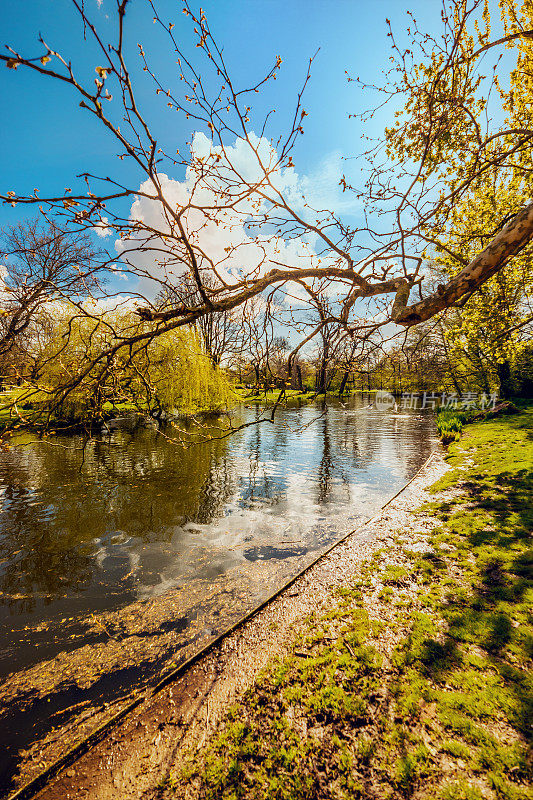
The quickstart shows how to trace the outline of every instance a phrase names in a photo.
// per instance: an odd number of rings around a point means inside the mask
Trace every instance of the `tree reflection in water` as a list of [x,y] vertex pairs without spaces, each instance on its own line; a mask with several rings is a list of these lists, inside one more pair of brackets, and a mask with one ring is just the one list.
[[[391,415],[364,408],[368,399],[354,399],[343,404],[329,401],[323,417],[308,425],[324,408],[318,405],[280,411],[273,425],[265,423],[247,428],[236,435],[183,449],[149,427],[116,428],[105,441],[93,440],[83,450],[81,437],[57,437],[53,442],[14,446],[0,454],[0,647],[16,648],[13,631],[119,608],[137,600],[152,597],[191,579],[209,581],[211,576],[248,570],[255,561],[274,561],[300,559],[351,528],[398,488],[430,454],[434,424],[428,416]],[[258,408],[246,411],[247,419],[259,418],[262,413]],[[29,647],[29,634],[22,637]]]
[[235,488],[224,454],[227,440],[197,445],[185,451],[148,428],[134,432],[115,431],[108,442],[92,441],[86,445],[82,460],[80,437],[58,437],[54,444],[38,443],[23,447],[12,446],[0,459],[0,480],[4,488],[0,516],[1,602],[17,613],[32,611],[38,603],[49,603],[66,593],[86,592],[91,584],[98,585],[98,594],[113,595],[113,606],[125,589],[115,584],[131,572],[131,559],[123,557],[121,566],[113,548],[124,551],[141,543],[169,541],[176,526],[191,521],[208,521],[221,512],[225,502]]

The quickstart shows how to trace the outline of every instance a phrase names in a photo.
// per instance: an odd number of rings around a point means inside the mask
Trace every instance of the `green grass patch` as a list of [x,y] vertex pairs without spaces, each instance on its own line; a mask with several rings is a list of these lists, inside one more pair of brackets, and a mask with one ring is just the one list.
[[[261,390],[256,392],[251,390],[235,388],[234,392],[239,401],[247,405],[263,405],[270,406],[275,404],[278,400],[280,396],[280,389],[269,390],[266,392]],[[313,392],[302,392],[298,390],[286,389],[281,401],[281,405],[285,406],[296,405],[314,400],[318,396]]]

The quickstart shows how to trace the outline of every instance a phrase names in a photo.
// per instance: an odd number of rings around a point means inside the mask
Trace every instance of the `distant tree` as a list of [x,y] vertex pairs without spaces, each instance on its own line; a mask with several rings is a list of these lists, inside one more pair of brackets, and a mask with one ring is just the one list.
[[[84,29],[81,46],[99,54],[90,80],[78,74],[71,59],[40,38],[39,50],[26,56],[11,45],[1,59],[10,70],[29,70],[72,90],[78,105],[116,142],[118,158],[132,169],[96,177],[90,164],[82,175],[82,185],[45,196],[20,194],[7,186],[0,195],[6,204],[39,204],[64,231],[107,227],[122,244],[121,260],[131,274],[165,289],[180,276],[191,275],[196,288],[194,301],[161,309],[148,291],[138,304],[138,324],[93,357],[102,369],[121,350],[125,353],[176,328],[194,324],[207,315],[229,312],[268,292],[309,291],[308,296],[323,294],[334,304],[331,316],[347,335],[366,337],[372,327],[378,330],[391,323],[410,328],[464,301],[503,269],[507,269],[533,238],[533,209],[528,182],[533,172],[532,64],[533,12],[530,1],[501,0],[498,12],[504,35],[492,38],[489,5],[483,0],[444,0],[441,32],[424,33],[411,18],[402,48],[390,29],[391,67],[382,86],[370,88],[394,121],[364,155],[368,169],[359,187],[342,178],[343,190],[355,193],[365,211],[364,221],[355,226],[329,209],[317,210],[294,189],[294,146],[304,130],[303,90],[310,77],[311,63],[287,131],[272,131],[274,115],[253,121],[252,100],[265,84],[278,78],[282,60],[279,55],[263,77],[247,87],[234,79],[202,9],[197,14],[185,0],[181,24],[169,23],[154,0],[146,3],[147,18],[167,41],[170,69],[157,73],[141,42],[136,50],[142,69],[133,64],[126,27],[129,0],[117,0],[115,18],[98,31],[87,4],[72,1]],[[485,239],[459,258],[457,265],[434,290],[423,290],[427,247],[444,248],[458,208],[494,173],[500,186],[521,179],[528,188],[486,232]],[[151,88],[172,121],[159,132],[143,114],[142,99]],[[329,322],[316,327],[322,350],[317,386],[325,389],[331,340],[323,338]],[[57,389],[58,397],[76,389],[92,366],[79,364],[77,374]],[[192,135],[190,154],[182,153],[169,139],[169,129]],[[186,175],[187,184],[178,202],[166,176],[178,170]],[[227,247],[220,248],[214,231],[229,231]],[[513,62],[510,73],[500,56],[506,47]],[[156,211],[150,216],[134,211],[143,202]],[[375,107],[355,115],[364,123],[375,113]],[[132,213],[124,215],[124,199],[132,201]],[[250,170],[242,170],[243,156],[250,160]],[[486,68],[494,55],[495,70]],[[106,41],[107,31],[113,31],[113,41]],[[15,310],[13,328],[20,323]]]
[[36,219],[5,228],[0,235],[0,256],[3,260],[0,290],[0,367],[4,375],[9,362],[13,366],[11,357],[15,352],[19,365],[32,361],[35,349],[53,314],[53,302],[65,299],[85,298],[94,290],[101,275],[101,263],[88,235],[82,231],[65,232],[52,223]]
[[524,397],[533,398],[533,339],[530,339],[515,356],[512,365],[512,371],[511,375],[516,393]]
[[275,382],[285,382],[288,378],[286,364],[286,356],[290,348],[286,336],[275,336],[272,340],[267,351],[267,368],[269,374]]
[[[214,366],[218,366],[223,360],[229,364],[242,353],[241,328],[241,314],[239,309],[227,311],[220,311],[212,310],[197,319],[195,325],[201,334],[206,351],[212,361]],[[164,311],[177,306],[194,308],[201,300],[198,288],[191,274],[185,274],[175,285],[169,282],[160,296],[161,300],[160,309]],[[213,284],[213,279],[205,278],[206,285]]]
[[304,381],[307,376],[308,366],[306,362],[297,354],[292,360],[290,368],[290,375],[291,389],[300,391],[301,392],[305,391]]
[[335,362],[340,374],[338,389],[338,393],[340,396],[345,392],[350,380],[354,383],[356,376],[360,376],[368,357],[365,343],[351,337],[344,337],[339,346],[335,356]]
[[266,386],[269,375],[269,357],[271,353],[273,343],[276,338],[271,317],[268,306],[261,298],[252,298],[243,305],[240,321],[240,335],[242,346],[242,352],[251,368],[251,382],[255,384],[256,390]]

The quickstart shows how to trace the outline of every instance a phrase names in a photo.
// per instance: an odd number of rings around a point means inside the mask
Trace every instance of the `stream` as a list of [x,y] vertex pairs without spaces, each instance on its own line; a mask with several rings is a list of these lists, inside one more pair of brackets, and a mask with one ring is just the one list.
[[[431,412],[381,411],[372,406],[372,395],[278,409],[274,421],[249,426],[231,435],[183,448],[171,440],[176,431],[143,425],[135,417],[116,421],[89,442],[78,436],[57,436],[44,442],[21,437],[0,450],[0,743],[0,794],[6,791],[21,764],[20,747],[32,751],[58,728],[49,756],[57,757],[68,744],[62,726],[93,723],[79,711],[120,698],[133,685],[141,685],[170,663],[179,663],[276,590],[329,545],[363,523],[421,467],[436,445],[435,421]],[[260,408],[243,408],[236,412],[233,425],[251,422],[269,414]],[[225,421],[209,423],[209,434],[223,437]],[[189,426],[189,434],[204,437],[206,431]]]

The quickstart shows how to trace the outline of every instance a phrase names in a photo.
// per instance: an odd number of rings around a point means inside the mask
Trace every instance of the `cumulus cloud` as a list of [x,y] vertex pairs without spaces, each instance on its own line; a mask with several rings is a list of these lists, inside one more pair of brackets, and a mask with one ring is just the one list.
[[[0,262],[0,301],[4,302],[8,302],[11,298],[10,294],[10,290],[6,279],[8,278],[9,272],[7,264]],[[7,262],[7,256],[6,259]]]
[[326,156],[316,169],[307,176],[302,176],[298,181],[298,189],[301,195],[306,199],[307,205],[318,211],[328,209],[336,214],[357,214],[361,209],[361,203],[351,192],[343,192],[340,186],[341,179],[343,175],[343,158],[340,151],[334,151]]
[[[245,187],[258,185],[264,176],[263,167],[271,168],[278,162],[278,155],[268,140],[251,134],[249,141],[238,138],[233,145],[222,148],[214,145],[203,133],[196,132],[191,145],[192,164],[181,181],[160,172],[158,178],[163,194],[174,209],[186,208],[182,220],[189,239],[197,250],[200,267],[211,270],[213,266],[221,279],[231,285],[245,278],[259,277],[273,268],[324,265],[330,257],[317,254],[317,236],[309,233],[292,238],[279,232],[281,228],[271,212],[271,205],[261,192],[244,192]],[[186,269],[186,264],[180,258],[180,246],[175,244],[177,231],[174,223],[154,194],[152,183],[148,180],[142,183],[130,212],[130,221],[138,227],[138,233],[116,242],[116,251],[140,276],[138,291],[153,297],[166,280],[175,281]],[[293,166],[271,172],[267,194],[281,193],[302,217],[315,220],[317,211],[325,209],[335,212],[353,209],[353,203],[343,198],[338,188],[341,171],[341,155],[333,152],[313,175],[299,176]],[[165,233],[170,233],[173,225],[173,248],[165,242]],[[260,218],[265,221],[261,228],[253,224]]]
[[124,314],[135,311],[138,306],[138,301],[128,295],[122,295],[118,294],[104,297],[88,298],[82,303],[82,308],[89,314],[99,316],[117,312],[120,314]]
[[97,235],[101,238],[107,237],[111,235],[113,231],[108,225],[109,221],[107,217],[102,216],[100,220],[94,226],[94,230]]

